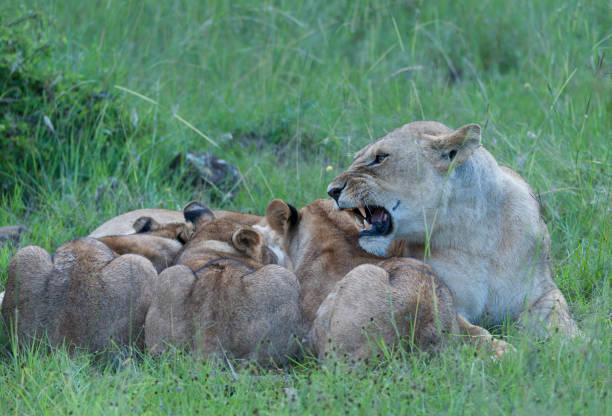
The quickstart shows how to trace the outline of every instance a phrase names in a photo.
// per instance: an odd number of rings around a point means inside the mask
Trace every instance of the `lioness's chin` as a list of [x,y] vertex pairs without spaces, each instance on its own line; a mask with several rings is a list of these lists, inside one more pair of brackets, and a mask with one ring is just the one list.
[[386,236],[360,236],[358,241],[360,246],[367,252],[376,256],[385,257],[389,246],[393,239]]

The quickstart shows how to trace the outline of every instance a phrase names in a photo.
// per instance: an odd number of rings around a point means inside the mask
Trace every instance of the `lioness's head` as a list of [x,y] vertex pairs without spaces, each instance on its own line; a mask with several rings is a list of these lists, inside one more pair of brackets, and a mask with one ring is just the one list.
[[349,168],[333,180],[328,187],[328,193],[335,201],[339,209],[352,210],[363,224],[358,243],[367,251],[376,255],[384,255],[390,243],[396,238],[419,243],[425,241],[427,233],[436,222],[437,210],[448,202],[453,184],[462,173],[462,167],[480,145],[480,127],[476,124],[470,124],[453,130],[438,122],[422,121],[407,124],[389,133],[358,152]]

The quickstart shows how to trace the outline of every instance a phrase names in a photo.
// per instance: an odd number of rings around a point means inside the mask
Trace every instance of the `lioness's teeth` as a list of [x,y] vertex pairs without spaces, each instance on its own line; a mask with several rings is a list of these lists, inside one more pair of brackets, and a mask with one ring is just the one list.
[[387,215],[385,212],[382,217],[382,220],[385,221],[386,221],[388,216]]
[[359,210],[360,214],[365,218],[366,216],[366,212],[364,208],[365,207],[360,207]]
[[363,228],[362,221],[355,216],[354,219],[354,221],[357,227],[362,228]]
[[367,230],[368,230],[368,231],[372,229],[372,226],[367,222],[368,221],[364,219],[363,223],[363,227]]

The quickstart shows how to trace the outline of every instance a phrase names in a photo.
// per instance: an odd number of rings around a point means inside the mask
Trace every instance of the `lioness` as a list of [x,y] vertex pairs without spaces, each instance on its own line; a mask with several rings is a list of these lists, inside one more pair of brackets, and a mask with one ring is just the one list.
[[409,256],[424,259],[450,288],[459,313],[470,322],[500,324],[506,315],[515,320],[528,321],[530,326],[543,333],[545,329],[555,328],[569,335],[578,334],[578,329],[570,315],[566,301],[553,280],[550,265],[550,242],[547,227],[541,218],[538,201],[528,184],[515,172],[498,164],[489,152],[481,146],[481,128],[475,123],[453,130],[438,122],[422,121],[407,124],[391,132],[359,151],[350,167],[330,183],[327,191],[341,210],[352,210],[363,225],[358,242],[369,253],[383,255],[392,242],[398,240],[406,242]]
[[51,345],[57,346],[63,343],[96,351],[132,343],[142,346],[144,342],[143,331],[144,321],[151,297],[151,283],[158,275],[150,261],[141,256],[130,254],[118,256],[106,245],[98,240],[90,238],[81,238],[66,243],[59,247],[52,257],[40,246],[28,246],[20,249],[10,261],[5,295],[2,305],[2,314],[7,324],[15,327],[19,342],[23,343],[46,334]]
[[264,243],[263,237],[252,227],[224,219],[219,219],[205,206],[195,202],[187,205],[184,211],[186,223],[194,228],[193,234],[176,258],[176,265],[163,271],[154,285],[152,303],[146,317],[145,334],[147,348],[154,353],[168,349],[170,345],[183,346],[196,351],[205,357],[221,355],[224,351],[236,358],[250,358],[265,362],[284,363],[298,348],[296,340],[303,336],[304,328],[298,304],[299,283],[292,272],[275,264],[278,258]]
[[[392,258],[386,260],[368,253],[358,246],[359,229],[352,215],[345,211],[336,211],[332,200],[317,200],[298,210],[278,199],[272,201],[266,209],[267,229],[263,230],[266,237],[281,245],[290,257],[300,284],[300,305],[307,323],[312,328],[307,341],[321,358],[333,347],[355,359],[366,357],[370,346],[367,336],[382,337],[389,347],[409,338],[415,345],[425,348],[439,345],[451,334],[459,335],[464,340],[480,342],[491,347],[496,357],[500,357],[510,346],[504,342],[496,340],[484,329],[470,324],[457,315],[450,292],[428,265],[410,258]],[[385,254],[392,255],[402,251],[402,245],[398,244]]]

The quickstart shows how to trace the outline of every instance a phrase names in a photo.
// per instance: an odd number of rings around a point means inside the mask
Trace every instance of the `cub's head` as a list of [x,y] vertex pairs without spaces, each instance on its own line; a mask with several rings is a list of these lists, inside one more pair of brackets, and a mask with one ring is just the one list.
[[[336,210],[332,201],[328,199],[320,199],[313,201],[298,211],[292,206],[279,199],[270,202],[266,210],[266,218],[267,226],[264,235],[267,241],[272,242],[279,247],[282,252],[291,259],[296,273],[303,273],[303,268],[312,269],[315,263],[326,270],[327,274],[343,269],[344,265],[350,264],[352,259],[370,256],[359,247],[358,242],[360,228],[354,215],[350,212],[342,210]],[[403,251],[397,244],[392,244],[384,256],[393,256],[402,255]]]
[[161,237],[178,240],[180,243],[185,244],[189,239],[193,233],[193,223],[168,223],[162,224],[158,222],[153,218],[148,216],[144,216],[139,218],[132,224],[136,234],[140,234]]
[[265,244],[263,236],[252,227],[224,219],[215,218],[214,214],[209,208],[197,201],[193,201],[186,205],[183,211],[187,226],[192,226],[192,234],[186,242],[182,253],[179,257],[179,263],[184,258],[200,259],[233,258],[244,261],[251,261],[262,264],[277,264],[278,260],[274,254]]
[[386,252],[389,245],[396,238],[418,243],[425,242],[427,232],[435,224],[437,209],[447,203],[452,188],[462,174],[462,167],[480,145],[480,127],[476,124],[470,124],[453,130],[438,122],[422,121],[407,124],[391,132],[359,151],[348,169],[333,180],[328,187],[328,193],[336,202],[338,209],[351,210],[363,225],[359,238],[359,244],[368,252],[381,256]]

